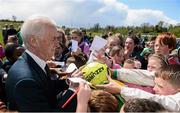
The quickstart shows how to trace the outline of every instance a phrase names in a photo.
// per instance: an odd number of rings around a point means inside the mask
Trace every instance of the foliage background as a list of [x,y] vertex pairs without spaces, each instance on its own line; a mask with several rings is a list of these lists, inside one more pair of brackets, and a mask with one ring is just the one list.
[[[82,29],[86,29],[88,35],[89,33],[93,34],[90,36],[94,37],[95,35],[99,35],[101,36],[107,34],[109,32],[116,33],[120,33],[124,35],[124,36],[127,35],[127,34],[129,30],[133,30],[136,33],[142,38],[143,38],[143,36],[153,35],[157,35],[158,33],[165,32],[167,31],[172,33],[176,35],[176,37],[180,38],[180,23],[174,26],[163,22],[162,20],[155,25],[151,25],[148,23],[142,23],[141,26],[122,26],[116,27],[113,25],[107,25],[106,27],[102,28],[99,23],[93,24],[95,25],[91,28],[80,28]],[[13,24],[16,30],[18,30],[22,24],[24,22],[22,21],[3,20],[0,20],[0,43],[3,44],[2,31],[3,28],[5,24],[9,24],[7,25]],[[66,28],[66,26],[59,26],[61,27],[67,31],[69,31],[74,28]]]

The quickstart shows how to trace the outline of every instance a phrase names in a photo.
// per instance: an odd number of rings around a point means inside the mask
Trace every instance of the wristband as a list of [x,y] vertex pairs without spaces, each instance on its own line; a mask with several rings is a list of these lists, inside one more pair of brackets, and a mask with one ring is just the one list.
[[114,71],[113,69],[113,73],[112,78],[117,79],[117,76],[118,72],[116,68]]

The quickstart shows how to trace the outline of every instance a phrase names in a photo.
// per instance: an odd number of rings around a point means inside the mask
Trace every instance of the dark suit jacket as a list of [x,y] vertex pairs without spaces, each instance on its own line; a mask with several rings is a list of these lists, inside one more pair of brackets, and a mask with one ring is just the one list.
[[30,58],[32,57],[25,52],[24,53],[14,64],[11,68],[8,73],[8,77],[6,83],[6,90],[7,96],[9,103],[9,107],[11,110],[26,111],[58,111],[59,109],[57,106],[57,99],[56,97],[59,92],[68,88],[68,86],[64,80],[59,80],[53,81],[49,79],[45,73],[39,66],[32,58]]

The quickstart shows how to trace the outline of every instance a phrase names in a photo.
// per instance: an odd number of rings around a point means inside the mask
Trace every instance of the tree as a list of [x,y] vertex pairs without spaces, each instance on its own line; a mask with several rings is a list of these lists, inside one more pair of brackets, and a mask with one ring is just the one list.
[[12,18],[13,21],[15,22],[17,18],[17,17],[13,15]]
[[100,27],[100,25],[101,24],[98,23],[94,24],[93,30],[95,31],[99,31]]
[[149,33],[150,31],[149,32],[150,24],[148,23],[145,23],[141,24],[141,26],[142,30],[143,28],[143,33]]
[[65,27],[63,24],[62,29],[66,29],[66,25]]
[[157,25],[156,24],[155,29],[157,33],[165,31],[168,31],[165,29],[163,29],[164,22],[163,21],[159,21]]
[[115,30],[115,26],[111,25],[107,25],[105,28],[106,31],[109,31],[114,32]]

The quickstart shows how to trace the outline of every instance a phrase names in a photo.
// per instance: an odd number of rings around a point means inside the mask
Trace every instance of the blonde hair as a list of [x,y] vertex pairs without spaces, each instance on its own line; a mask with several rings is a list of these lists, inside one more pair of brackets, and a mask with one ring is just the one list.
[[130,64],[136,65],[135,64],[135,63],[133,59],[128,59],[124,61],[124,65],[125,63]]
[[161,55],[163,54],[153,53],[155,54],[150,54],[148,58],[148,60],[151,59],[155,58],[160,60],[161,66],[162,67],[169,64],[168,63],[168,62],[165,56]]
[[73,29],[70,33],[71,34],[75,34],[79,36],[79,37],[83,37],[83,35],[81,31],[82,30],[77,29]]
[[110,50],[109,54],[111,54],[109,55],[113,57],[117,54],[118,54],[118,56],[121,51],[123,54],[124,50],[121,46],[115,46]]

